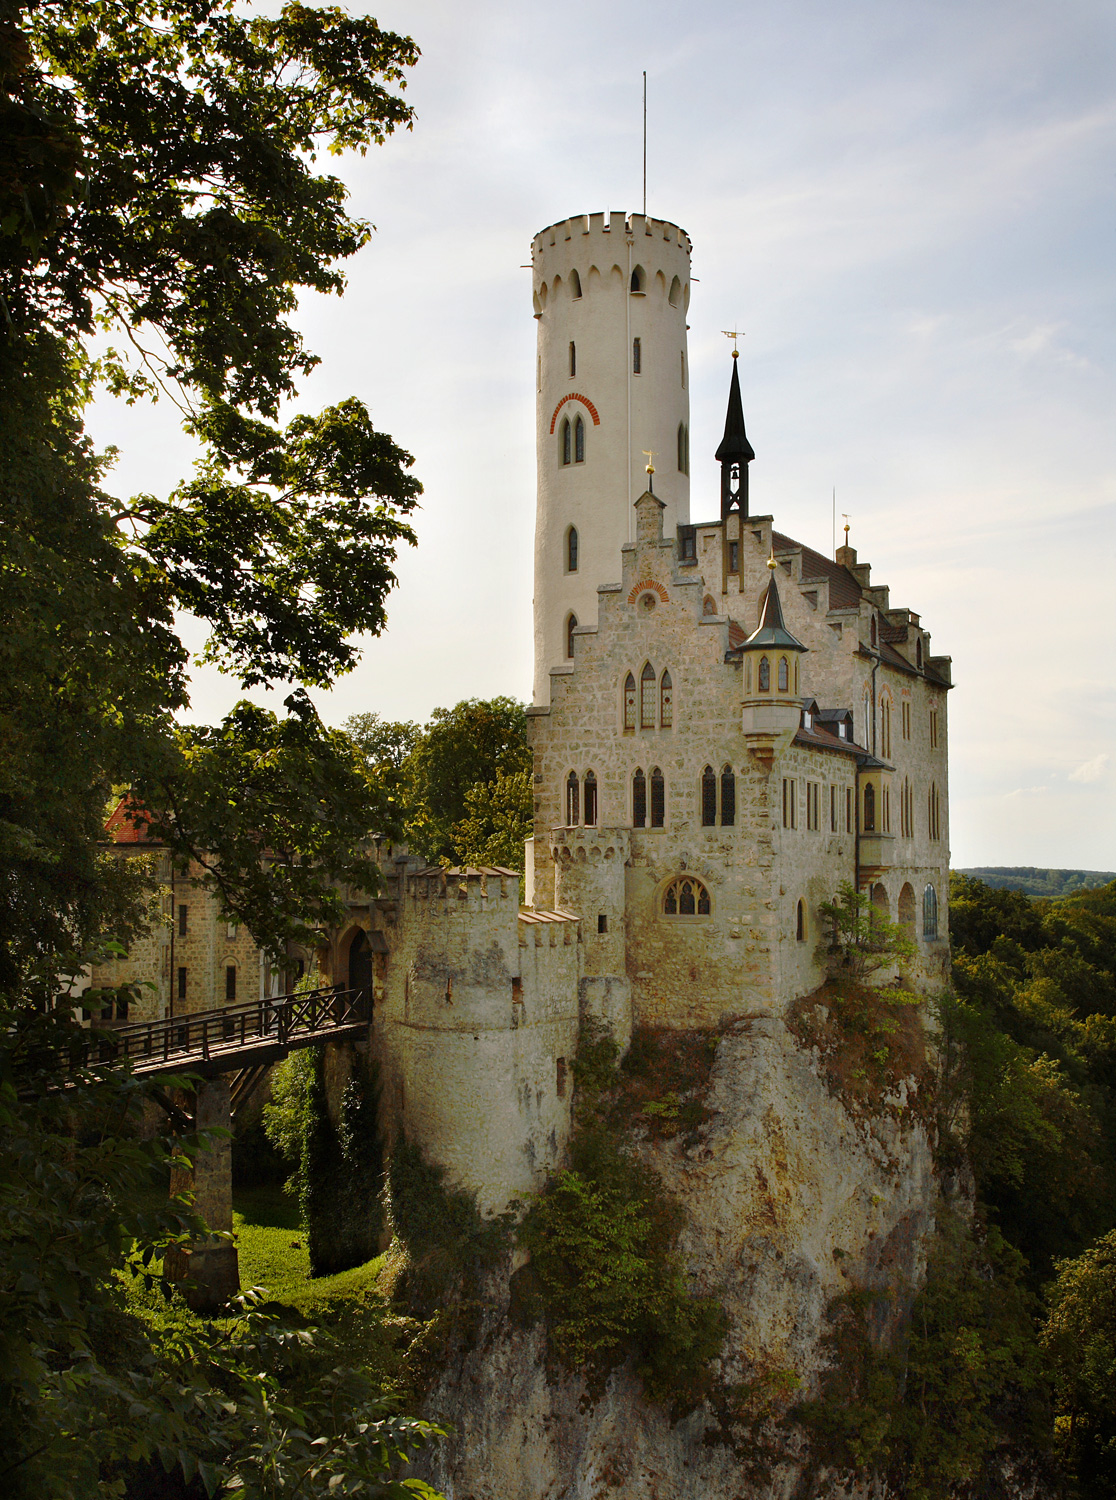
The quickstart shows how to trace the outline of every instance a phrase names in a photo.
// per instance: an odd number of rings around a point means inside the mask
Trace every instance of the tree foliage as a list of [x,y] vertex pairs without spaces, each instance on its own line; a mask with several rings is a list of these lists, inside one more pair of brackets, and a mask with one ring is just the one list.
[[1043,1332],[1043,1344],[1053,1372],[1056,1409],[1055,1435],[1060,1452],[1075,1477],[1084,1500],[1109,1500],[1116,1492],[1116,1229],[1102,1237],[1079,1257],[1060,1262],[1048,1293],[1050,1314]]

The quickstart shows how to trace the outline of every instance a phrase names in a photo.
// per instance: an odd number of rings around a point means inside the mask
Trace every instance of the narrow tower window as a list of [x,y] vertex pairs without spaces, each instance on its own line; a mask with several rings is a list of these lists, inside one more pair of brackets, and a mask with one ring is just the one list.
[[641,341],[639,337],[633,339],[632,354],[632,368],[633,374],[641,374]]
[[677,465],[678,471],[684,474],[687,472],[686,443],[686,431],[684,423],[680,423],[677,430]]
[[576,376],[576,344],[572,340],[569,344],[569,375],[572,377]]
[[662,771],[656,766],[651,772],[650,780],[651,786],[651,825],[654,829],[663,827],[665,822],[665,784]]
[[721,777],[721,826],[733,826],[735,822],[735,777],[730,765],[725,765],[722,770]]
[[682,287],[679,277],[675,275],[672,281],[668,295],[669,304],[676,307],[681,299]]
[[585,427],[582,418],[578,416],[575,423],[574,459],[577,464],[585,461]]
[[578,626],[578,621],[576,615],[572,613],[567,617],[566,642],[566,651],[567,659],[573,659],[574,655],[574,633]]
[[629,671],[626,677],[624,685],[624,697],[623,726],[625,732],[633,732],[636,726],[637,704],[636,685],[634,677]]
[[702,814],[702,825],[706,827],[714,826],[716,822],[716,778],[713,769],[709,764],[703,770],[701,786]]
[[797,904],[796,919],[796,937],[797,941],[802,942],[806,940],[806,913],[804,901],[800,899]]
[[673,716],[673,700],[672,681],[668,671],[664,671],[662,677],[660,685],[660,728],[672,728]]
[[680,351],[680,363],[681,385],[685,389],[686,381],[685,352]]
[[739,572],[739,540],[731,540],[728,544],[728,572],[735,574]]
[[578,569],[578,533],[576,528],[571,526],[567,534],[567,545],[566,568],[568,573],[576,573]]
[[580,299],[582,295],[582,288],[578,271],[576,269],[571,272],[570,284],[571,286],[571,294],[573,299]]
[[570,422],[564,418],[560,430],[560,448],[561,464],[570,465],[572,458],[572,436]]
[[576,826],[580,821],[580,795],[579,780],[576,772],[570,771],[566,786],[567,816],[566,820],[567,826]]
[[597,826],[597,783],[594,771],[588,770],[584,778],[584,820],[585,826]]
[[655,727],[656,719],[656,706],[655,702],[656,676],[653,666],[648,662],[641,673],[640,696],[640,727],[644,729],[650,729]]
[[646,779],[642,769],[637,768],[633,775],[632,788],[632,816],[633,826],[637,828],[644,828],[646,824],[647,803],[646,798]]
[[644,274],[642,268],[638,266],[632,270],[630,285],[630,289],[633,294],[643,295],[643,282]]

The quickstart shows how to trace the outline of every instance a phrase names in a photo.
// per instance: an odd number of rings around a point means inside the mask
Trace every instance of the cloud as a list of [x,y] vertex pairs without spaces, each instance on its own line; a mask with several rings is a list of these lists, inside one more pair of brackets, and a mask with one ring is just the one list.
[[1108,753],[1103,752],[1084,762],[1069,774],[1069,780],[1085,784],[1095,783],[1103,779],[1106,773],[1110,758]]

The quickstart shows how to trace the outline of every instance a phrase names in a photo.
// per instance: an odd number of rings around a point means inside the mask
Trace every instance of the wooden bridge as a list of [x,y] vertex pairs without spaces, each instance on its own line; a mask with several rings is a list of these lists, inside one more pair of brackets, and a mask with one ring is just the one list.
[[356,1036],[367,1030],[371,1017],[370,995],[364,989],[344,989],[340,985],[297,994],[289,994],[155,1021],[135,1023],[94,1032],[80,1061],[90,1066],[130,1061],[134,1074],[147,1076],[184,1071],[210,1078],[220,1074],[263,1069],[295,1049]]

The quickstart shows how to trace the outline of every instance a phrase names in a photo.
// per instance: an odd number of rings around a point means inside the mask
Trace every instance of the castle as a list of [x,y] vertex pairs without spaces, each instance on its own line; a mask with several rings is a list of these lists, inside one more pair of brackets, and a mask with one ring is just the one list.
[[490,1213],[538,1189],[562,1160],[571,1127],[572,1064],[581,1020],[595,1016],[625,1045],[634,1027],[708,1028],[735,1016],[762,1015],[778,1021],[789,1005],[821,984],[819,907],[847,880],[910,932],[918,949],[908,977],[927,992],[942,982],[948,963],[947,657],[933,656],[918,614],[892,603],[848,544],[831,559],[777,531],[772,517],[750,513],[747,437],[735,353],[708,520],[691,521],[687,330],[691,242],[677,226],[642,215],[593,214],[551,225],[532,242],[538,469],[534,615],[535,685],[528,726],[534,755],[535,837],[528,846],[525,905],[515,871],[430,869],[409,855],[381,852],[382,890],[371,899],[353,893],[346,923],[316,958],[330,979],[373,990],[372,1048],[380,1061],[385,1131],[405,1131]]

